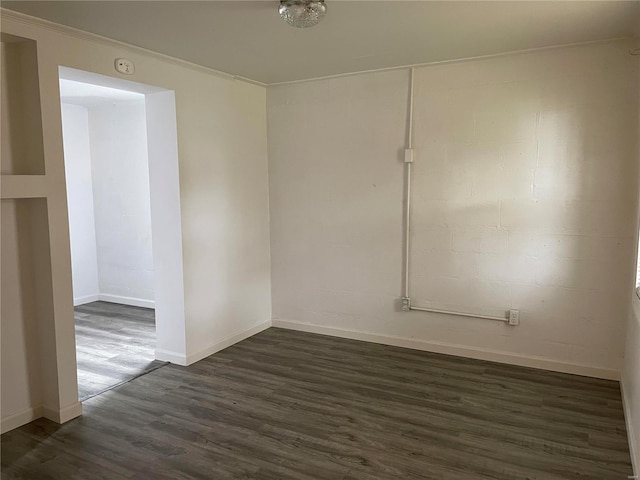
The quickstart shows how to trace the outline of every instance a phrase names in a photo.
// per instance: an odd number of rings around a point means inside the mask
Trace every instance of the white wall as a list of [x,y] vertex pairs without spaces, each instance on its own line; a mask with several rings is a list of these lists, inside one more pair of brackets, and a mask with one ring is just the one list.
[[[0,303],[2,324],[1,337],[1,376],[3,383],[1,402],[3,423],[13,415],[22,413],[34,407],[38,408],[43,402],[41,379],[40,356],[38,350],[38,323],[34,298],[34,268],[31,253],[28,200],[6,200],[1,201],[2,236],[1,247],[2,268],[2,299]],[[11,382],[10,386],[3,382]]]
[[627,423],[627,434],[628,434],[635,474],[640,474],[640,300],[636,297],[633,301],[633,311],[629,319],[626,337],[625,361],[623,371],[622,381],[625,409],[625,415]]
[[251,332],[270,326],[271,316],[269,218],[266,112],[266,89],[238,82],[225,81],[220,87],[213,77],[200,87],[209,94],[203,95],[195,89],[177,94],[178,132],[190,132],[191,142],[182,142],[179,135],[181,200],[182,204],[185,299],[186,314],[189,324],[186,346],[191,353],[188,362],[201,358],[227,345],[213,339],[239,339],[248,328]]
[[62,120],[64,147],[64,155],[68,201],[74,305],[97,300],[99,293],[98,271],[91,164],[91,155],[89,143],[89,121],[87,108],[78,105],[62,104]]
[[[63,422],[81,413],[77,399],[71,269],[65,185],[58,70],[59,65],[116,77],[113,65],[115,58],[128,58],[136,64],[136,73],[126,79],[175,91],[180,183],[181,225],[184,266],[185,329],[160,347],[173,352],[180,361],[192,361],[269,325],[271,317],[266,130],[266,89],[174,60],[49,24],[45,28],[36,21],[3,10],[2,31],[36,41],[46,176],[26,184],[37,187],[38,194],[47,199],[51,251],[49,276],[53,301],[42,306],[51,330],[55,349],[44,361],[54,369],[56,403],[47,417]],[[21,388],[32,380],[21,366],[30,359],[29,349],[24,349],[7,365],[3,360],[2,391]],[[22,401],[8,409],[2,408],[2,421],[39,405],[29,401],[26,392],[14,392]],[[6,339],[3,325],[2,341],[20,345],[32,342],[16,327]],[[18,299],[5,294],[3,280],[2,307],[18,309]],[[21,323],[26,319],[17,314],[11,321]],[[23,184],[21,178],[11,184]],[[24,414],[19,421],[29,420]]]
[[[56,376],[57,364],[55,353],[55,331],[49,314],[54,302],[49,244],[48,205],[43,198],[6,198],[2,199],[1,257],[2,297],[0,304],[2,326],[1,371],[3,385],[0,405],[2,416],[0,431],[4,432],[43,415],[53,419],[62,417],[58,389],[60,379]],[[75,350],[70,352],[71,360],[75,359]]]
[[155,283],[156,359],[187,364],[185,304],[182,231],[180,196],[175,91],[162,91],[150,92],[145,96],[149,163],[154,267]]
[[[63,421],[78,415],[82,410],[77,398],[70,267],[68,230],[60,239],[60,224],[67,226],[66,206],[63,214],[60,207],[66,204],[63,163],[51,164],[45,150],[49,140],[43,130],[37,51],[35,42],[3,33],[1,54],[2,90],[1,169],[2,225],[0,229],[2,250],[0,264],[2,279],[0,283],[2,347],[1,398],[1,433],[44,415],[53,420]],[[52,319],[60,317],[64,311],[70,314],[71,322],[55,323]],[[54,272],[67,280],[62,283],[54,281]],[[51,178],[62,179],[54,184],[63,188],[51,188]],[[71,347],[62,355],[56,355],[66,346]],[[56,255],[52,255],[52,247],[55,243]],[[58,100],[57,118],[59,122],[60,113]]]
[[[632,294],[632,308],[628,320],[626,335],[626,345],[621,383],[622,391],[624,397],[625,415],[627,423],[627,431],[635,474],[640,476],[640,300],[637,295]],[[637,157],[640,163],[640,142],[639,140]],[[640,102],[637,109],[640,117]],[[637,129],[639,139],[640,139],[640,128]],[[640,87],[639,80],[636,87]],[[637,66],[640,67],[640,61]]]
[[89,131],[92,171],[99,288],[101,299],[152,307],[154,299],[153,266],[147,138],[144,100],[137,102],[110,102],[89,107]]
[[140,100],[114,100],[86,106],[63,104],[62,113],[71,244],[71,251],[75,305],[101,300],[147,307],[154,307],[154,282],[146,121],[144,97],[140,96]]
[[514,328],[499,322],[418,312],[400,313],[398,300],[402,292],[402,244],[403,150],[406,140],[408,71],[402,70],[269,87],[268,100],[273,306],[274,324],[458,354],[614,378],[620,373],[633,264],[638,167],[635,155],[637,72],[625,42],[549,50],[416,69],[412,229],[411,298],[418,305],[500,315],[510,308],[521,309],[521,326]]

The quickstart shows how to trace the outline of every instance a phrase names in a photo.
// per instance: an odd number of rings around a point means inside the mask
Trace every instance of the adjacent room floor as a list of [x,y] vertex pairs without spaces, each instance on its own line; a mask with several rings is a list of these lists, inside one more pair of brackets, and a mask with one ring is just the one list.
[[82,401],[166,364],[155,360],[155,310],[99,301],[75,307],[76,339],[76,350],[78,370],[79,399]]
[[70,478],[241,479],[435,479],[439,480],[522,479],[555,480],[566,479],[621,480],[632,474],[619,383],[272,328],[188,367],[169,365],[84,402],[84,416],[61,426],[41,419],[2,436],[2,478],[66,479]]

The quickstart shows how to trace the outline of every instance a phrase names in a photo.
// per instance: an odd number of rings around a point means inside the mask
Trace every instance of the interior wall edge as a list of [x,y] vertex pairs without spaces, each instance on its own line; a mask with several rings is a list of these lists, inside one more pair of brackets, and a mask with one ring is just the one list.
[[59,409],[45,406],[42,407],[42,416],[48,419],[60,424],[65,423],[73,419],[82,415],[82,404],[78,401],[70,405]]
[[2,434],[27,424],[39,418],[46,418],[60,424],[67,422],[82,415],[82,405],[79,401],[67,406],[59,409],[57,408],[41,405],[29,408],[8,416],[1,419],[0,424],[0,433]]
[[271,320],[267,320],[252,327],[213,344],[206,348],[196,352],[186,355],[180,353],[162,349],[155,349],[155,355],[156,360],[169,362],[176,365],[185,366],[191,365],[203,359],[265,330],[272,326]]
[[4,8],[0,8],[0,16],[24,23],[41,27],[83,40],[124,48],[140,54],[148,55],[184,67],[210,74],[232,79],[259,86],[266,87],[266,84],[258,81],[207,67],[141,47],[82,30],[28,15]]
[[350,330],[274,318],[271,323],[273,327],[295,330],[375,343],[430,352],[525,367],[603,379],[619,381],[621,376],[620,371],[586,365],[567,363],[545,358],[521,355],[489,349],[473,348],[466,346],[382,335],[355,330]]
[[271,327],[273,322],[270,319],[259,323],[241,332],[234,334],[199,351],[186,355],[186,366],[193,364],[215,353],[231,346],[263,331]]
[[162,349],[155,348],[155,360],[167,362],[177,365],[183,366],[187,366],[186,355],[181,353]]
[[626,378],[627,377],[623,376],[620,380],[620,387],[624,414],[626,425],[627,435],[630,451],[630,455],[634,474],[637,476],[640,474],[640,445],[635,437],[634,429],[632,427],[635,419],[632,418],[631,403],[626,393],[627,389],[625,388]]
[[634,291],[631,303],[631,314],[629,315],[626,334],[627,340],[625,351],[625,363],[620,385],[622,396],[624,415],[625,416],[630,453],[635,474],[640,476],[640,436],[638,435],[640,422],[640,382],[640,302]]

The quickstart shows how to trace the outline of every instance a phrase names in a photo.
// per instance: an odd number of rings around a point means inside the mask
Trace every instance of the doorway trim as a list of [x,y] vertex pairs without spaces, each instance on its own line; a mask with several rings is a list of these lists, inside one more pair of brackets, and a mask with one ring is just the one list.
[[182,365],[187,365],[182,237],[176,112],[174,91],[127,80],[61,66],[59,66],[59,78],[141,93],[145,95],[150,198],[156,323],[156,359]]

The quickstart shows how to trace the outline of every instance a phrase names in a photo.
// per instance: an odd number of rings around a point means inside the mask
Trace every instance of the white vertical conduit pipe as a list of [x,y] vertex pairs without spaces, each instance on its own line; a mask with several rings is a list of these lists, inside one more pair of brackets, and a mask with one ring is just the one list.
[[509,318],[445,310],[426,308],[411,305],[410,293],[410,240],[411,218],[410,214],[411,208],[411,186],[413,155],[412,147],[413,133],[414,82],[415,69],[411,67],[410,72],[409,93],[407,147],[405,151],[405,197],[404,201],[405,231],[404,260],[404,292],[402,300],[402,311],[419,311],[478,318],[505,322],[509,322]]
[[411,188],[412,161],[413,159],[412,153],[413,121],[414,87],[414,68],[410,68],[410,73],[408,119],[408,129],[407,150],[405,153],[406,190],[405,188],[405,236],[404,261],[405,266],[404,293],[404,298],[409,299],[409,274],[410,252],[410,228]]

